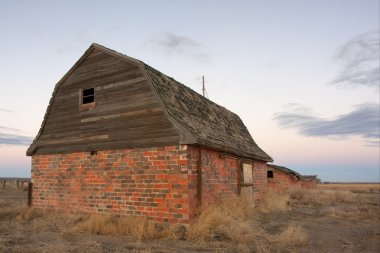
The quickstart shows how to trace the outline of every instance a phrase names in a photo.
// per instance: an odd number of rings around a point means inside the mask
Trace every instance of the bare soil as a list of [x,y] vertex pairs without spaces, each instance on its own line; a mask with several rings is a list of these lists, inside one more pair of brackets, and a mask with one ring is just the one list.
[[[186,238],[186,236],[181,239],[171,237],[158,239],[137,239],[131,236],[115,236],[94,234],[76,229],[86,218],[86,214],[67,214],[51,211],[35,211],[26,208],[27,198],[27,191],[7,190],[0,190],[0,252],[52,252],[56,253],[65,252],[139,252],[143,253],[158,252],[232,252],[380,252],[380,192],[376,191],[346,192],[338,194],[332,190],[309,193],[294,193],[290,200],[290,208],[282,211],[270,210],[255,212],[252,218],[260,234],[252,237],[254,241],[247,241],[245,246],[221,235],[215,236],[210,240],[196,242]],[[295,237],[287,238],[284,232],[290,225],[297,228],[302,228],[301,232],[307,239],[298,244]],[[256,247],[249,247],[249,243],[254,243]]]

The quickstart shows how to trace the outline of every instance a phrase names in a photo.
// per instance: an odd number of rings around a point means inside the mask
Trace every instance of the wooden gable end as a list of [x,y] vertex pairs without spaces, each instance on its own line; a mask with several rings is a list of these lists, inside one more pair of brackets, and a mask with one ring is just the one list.
[[[39,133],[27,153],[28,155],[37,154],[47,154],[102,150],[124,148],[147,147],[180,144],[180,133],[168,116],[147,76],[138,61],[124,59],[97,48],[93,46],[60,82],[56,87]],[[83,89],[94,88],[94,103],[82,104]]]

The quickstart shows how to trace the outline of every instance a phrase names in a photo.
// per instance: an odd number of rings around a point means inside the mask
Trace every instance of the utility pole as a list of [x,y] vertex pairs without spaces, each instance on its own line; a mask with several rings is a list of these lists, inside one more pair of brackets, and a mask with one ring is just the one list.
[[202,76],[202,93],[205,98],[205,87],[204,80],[204,76]]

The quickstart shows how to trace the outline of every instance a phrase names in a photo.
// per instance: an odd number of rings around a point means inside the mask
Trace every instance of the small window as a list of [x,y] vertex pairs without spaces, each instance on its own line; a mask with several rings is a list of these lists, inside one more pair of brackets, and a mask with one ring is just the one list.
[[94,102],[95,98],[94,93],[94,88],[87,88],[89,89],[84,89],[82,92],[82,104],[86,104]]
[[273,171],[267,171],[267,178],[273,178]]

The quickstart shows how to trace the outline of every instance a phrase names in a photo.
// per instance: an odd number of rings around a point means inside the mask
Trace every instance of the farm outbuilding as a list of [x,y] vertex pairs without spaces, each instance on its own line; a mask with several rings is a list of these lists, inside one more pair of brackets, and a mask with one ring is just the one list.
[[315,189],[317,185],[317,175],[301,175],[301,187],[307,189]]
[[299,188],[301,187],[301,183],[300,181],[301,175],[293,170],[283,166],[268,164],[267,168],[268,189],[279,193],[289,193],[289,189]]
[[239,116],[207,99],[184,85],[152,68],[143,62],[93,43],[80,59],[56,85],[39,131],[33,142],[27,151],[27,155],[32,157],[32,180],[33,186],[32,205],[41,208],[50,208],[93,213],[104,213],[124,215],[145,216],[154,221],[187,224],[195,215],[198,206],[242,193],[249,194],[256,204],[267,190],[267,163],[273,159],[257,145]]

